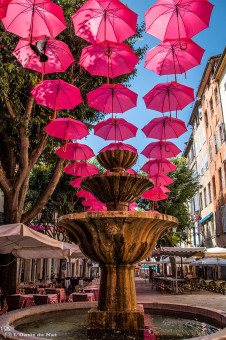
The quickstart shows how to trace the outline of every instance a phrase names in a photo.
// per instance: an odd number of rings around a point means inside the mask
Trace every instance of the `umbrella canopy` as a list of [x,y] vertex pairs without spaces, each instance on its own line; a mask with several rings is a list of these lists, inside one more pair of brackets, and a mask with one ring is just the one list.
[[182,42],[187,45],[187,50],[182,50],[178,41],[174,40],[168,40],[151,49],[150,51],[146,53],[145,62],[145,68],[146,68],[160,75],[164,75],[175,74],[175,80],[177,84],[176,74],[181,74],[196,66],[200,64],[203,54],[205,50],[191,40],[189,39],[183,39]]
[[154,188],[150,190],[143,193],[141,196],[143,198],[154,201],[158,201],[167,199],[169,196],[164,193],[161,188]]
[[164,186],[157,186],[152,189],[155,189],[156,188],[158,192],[158,187],[161,191],[162,190],[163,193],[165,193],[163,194],[168,193],[172,191]]
[[154,160],[150,160],[143,165],[141,169],[143,171],[147,173],[157,172],[158,173],[159,173],[161,169],[162,172],[171,172],[173,171],[178,167],[166,159],[152,159]]
[[46,126],[45,125],[45,129],[48,133],[50,135],[64,140],[81,139],[88,135],[89,133],[87,126],[82,122],[71,118],[57,118]]
[[137,206],[137,205],[134,201],[133,203],[129,205],[129,209],[127,210],[132,211],[138,211],[135,209]]
[[136,106],[137,104],[137,99],[138,95],[121,84],[114,84],[112,87],[107,84],[103,84],[102,86],[92,91],[87,94],[88,101],[88,105],[104,113],[122,113]]
[[74,176],[80,176],[84,177],[89,176],[96,174],[98,174],[99,171],[97,167],[92,164],[84,162],[77,162],[75,163],[69,164],[64,170],[66,174],[70,174]]
[[68,47],[64,42],[47,37],[43,37],[42,39],[33,38],[32,43],[32,47],[29,39],[20,39],[13,53],[13,54],[24,67],[41,73],[46,74],[57,72],[65,72],[68,67],[75,61]]
[[225,258],[226,260],[226,249],[224,248],[216,247],[212,247],[214,248],[210,248],[206,249],[205,253],[203,255],[208,258],[212,257],[219,258]]
[[183,0],[159,0],[148,10],[145,13],[145,18],[146,32],[154,36],[162,41],[169,39],[191,38],[199,32],[209,26],[209,22],[213,6],[208,0],[195,0],[191,1]]
[[79,177],[77,178],[70,183],[73,187],[80,188],[81,188],[81,181],[86,177]]
[[122,143],[112,143],[110,144],[99,151],[99,153],[104,152],[108,150],[117,150],[115,149],[122,150],[127,150],[131,152],[133,152],[137,154],[137,149],[132,146],[128,144]]
[[54,117],[50,120],[54,120],[56,117],[56,111],[62,109],[72,109],[83,101],[80,91],[78,88],[61,80],[45,80],[40,84],[35,87],[31,92],[37,103],[55,110]]
[[94,134],[106,140],[114,140],[123,141],[130,138],[135,137],[137,132],[138,128],[132,124],[121,118],[119,119],[114,118],[114,119],[110,118],[106,120],[99,123],[94,126]]
[[34,0],[11,0],[8,5],[8,8],[6,17],[2,19],[3,24],[6,30],[19,36],[25,38],[29,37],[31,42],[33,37],[46,36],[54,38],[62,31],[67,28],[66,26],[63,13],[63,9],[49,0],[44,0],[40,1]]
[[8,3],[12,0],[0,0],[0,19],[2,19],[6,16],[8,7]]
[[142,130],[145,134],[147,137],[162,140],[177,138],[187,131],[187,129],[184,122],[183,121],[176,118],[172,118],[165,116],[166,117],[161,117],[152,119]]
[[89,206],[89,208],[85,211],[107,211],[107,209],[106,205],[97,200],[86,200],[88,201],[83,201],[83,202],[85,206]]
[[19,257],[26,259],[45,258],[64,258],[65,256],[63,252],[63,242],[60,242],[48,236],[34,230],[28,227],[21,223],[16,224],[2,225],[0,227],[0,254],[12,253],[14,256]]
[[96,197],[94,195],[89,192],[82,189],[76,193],[77,196],[81,198],[85,198],[87,200],[85,201],[92,200],[97,201]]
[[95,156],[95,155],[90,147],[86,145],[78,143],[67,143],[56,151],[59,157],[71,160],[73,161],[78,160],[87,160],[90,158]]
[[157,85],[143,97],[147,108],[158,111],[163,113],[166,112],[181,110],[185,107],[190,103],[194,101],[194,89],[190,87],[179,84],[175,87],[170,83],[165,83],[163,84],[159,84]]
[[82,49],[82,53],[80,59],[79,64],[87,70],[91,75],[95,75],[104,76],[112,78],[119,76],[123,74],[131,73],[137,63],[138,63],[139,59],[133,51],[127,44],[121,43],[114,43],[106,40],[106,47],[104,42],[95,45],[91,45],[86,47]]
[[189,266],[226,266],[226,259],[222,258],[218,258],[213,257],[209,258],[206,258],[200,259],[197,261],[190,263]]
[[65,242],[63,242],[63,252],[65,257],[74,258],[86,259],[86,257],[81,251],[78,245],[72,244]]
[[167,158],[176,157],[181,151],[176,145],[171,142],[167,142],[159,141],[158,142],[154,142],[147,145],[145,149],[141,152],[145,157],[150,158],[158,158],[159,156],[162,158]]
[[79,36],[93,44],[101,42],[105,40],[109,40],[115,42],[121,42],[128,38],[136,33],[137,14],[130,10],[128,7],[117,0],[88,0],[81,8],[72,15],[72,20],[74,25],[75,35]]
[[126,169],[125,173],[133,174],[137,174],[137,172],[131,168],[127,170]]
[[157,186],[164,186],[169,185],[174,182],[170,177],[163,173],[155,173],[153,174],[152,172],[152,174],[147,177],[149,177],[154,181],[154,185]]
[[157,256],[161,255],[172,256],[189,257],[197,255],[195,254],[197,253],[204,253],[206,249],[205,247],[181,247],[183,248],[177,247],[161,247],[153,251],[152,256]]

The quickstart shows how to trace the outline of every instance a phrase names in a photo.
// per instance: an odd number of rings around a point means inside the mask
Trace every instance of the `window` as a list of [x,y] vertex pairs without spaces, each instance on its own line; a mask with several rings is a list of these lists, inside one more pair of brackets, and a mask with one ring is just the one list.
[[197,158],[198,154],[198,149],[196,141],[195,143],[195,155]]
[[213,176],[212,179],[213,190],[214,198],[216,198],[216,189],[215,176]]
[[197,129],[196,119],[195,121],[194,119],[193,128],[195,132]]
[[206,208],[207,206],[207,194],[206,189],[205,187],[203,192],[204,196],[204,204]]
[[205,115],[205,120],[206,128],[208,128],[208,118],[207,111],[205,111],[204,117]]
[[198,108],[198,113],[200,121],[201,120],[203,115],[202,110],[201,104]]
[[209,151],[210,161],[211,163],[213,159],[212,150],[212,139],[210,136],[209,147]]
[[200,178],[200,173],[199,166],[197,166],[197,179],[199,182]]
[[208,160],[208,156],[206,152],[205,157],[205,167],[207,171],[209,167]]
[[216,106],[220,103],[219,102],[218,91],[217,86],[214,91],[214,94]]
[[215,133],[214,138],[215,152],[217,153],[219,149],[218,136],[218,130],[216,130],[216,135]]
[[222,123],[219,127],[219,133],[220,141],[221,145],[222,145],[225,139],[224,136],[224,126]]
[[218,170],[219,184],[220,189],[219,187],[220,191],[224,190],[223,189],[222,178],[222,171],[220,167]]
[[211,116],[212,116],[214,112],[213,101],[211,97],[210,103],[209,101],[210,107]]
[[206,137],[205,128],[203,125],[202,130],[202,135],[203,145],[206,141]]
[[201,151],[202,147],[201,138],[200,134],[198,137],[199,147],[199,151]]
[[226,162],[224,162],[224,189],[226,186]]
[[204,167],[203,160],[201,160],[201,176],[205,175],[204,174]]
[[203,206],[202,193],[200,193],[199,198],[199,202],[200,210],[203,210]]
[[208,189],[209,203],[213,202],[212,201],[212,197],[211,188],[211,184],[209,181],[208,185]]
[[226,83],[224,83],[224,91],[226,91]]

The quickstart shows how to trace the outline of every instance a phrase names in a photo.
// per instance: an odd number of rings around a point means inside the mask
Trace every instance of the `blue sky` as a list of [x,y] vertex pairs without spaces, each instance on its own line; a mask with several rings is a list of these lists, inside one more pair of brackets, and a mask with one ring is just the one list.
[[[130,89],[138,94],[138,98],[137,107],[117,116],[125,119],[137,126],[139,130],[136,137],[129,139],[124,142],[132,145],[137,148],[139,156],[138,161],[134,167],[135,170],[139,170],[147,158],[139,154],[151,141],[157,141],[146,137],[141,130],[151,120],[156,117],[162,117],[161,113],[146,108],[142,97],[159,83],[164,83],[174,79],[174,75],[164,76],[159,76],[153,72],[144,68],[144,59],[138,65],[137,77],[131,81],[131,85]],[[197,34],[193,39],[199,45],[206,50],[203,57],[200,65],[188,71],[185,79],[184,74],[178,76],[178,82],[194,88],[196,94],[204,69],[209,58],[214,55],[222,53],[226,43],[225,17],[226,13],[226,0],[210,0],[214,7],[210,22],[210,27]],[[138,14],[138,22],[141,23],[144,19],[144,13],[157,1],[153,0],[130,0],[122,2],[128,5],[132,10]],[[112,141],[106,141],[96,136],[91,132],[85,143],[92,147],[96,155],[101,149]],[[191,127],[188,126],[188,132],[179,138],[171,140],[174,143],[183,151],[186,143],[191,133]],[[148,34],[144,33],[143,40],[138,44],[143,45],[147,44],[150,49],[159,44],[160,41]],[[192,109],[191,103],[184,109],[178,112],[178,118],[184,120],[187,125]],[[110,117],[110,115],[106,115],[106,119]]]

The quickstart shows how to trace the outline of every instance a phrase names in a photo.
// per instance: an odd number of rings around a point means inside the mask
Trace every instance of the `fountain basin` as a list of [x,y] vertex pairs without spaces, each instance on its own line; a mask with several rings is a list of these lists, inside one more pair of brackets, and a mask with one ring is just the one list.
[[[72,314],[74,310],[82,310],[86,309],[88,313],[89,308],[96,306],[96,302],[81,302],[79,303],[68,303],[49,305],[38,306],[17,310],[6,314],[0,317],[0,336],[4,336],[4,332],[3,330],[8,328],[8,325],[20,325],[32,321],[32,319],[27,319],[32,316],[37,320],[42,317],[48,317],[49,313],[64,311],[71,311]],[[187,317],[185,318],[202,317],[207,318],[208,323],[213,324],[217,323],[222,327],[226,327],[226,313],[222,311],[208,308],[203,308],[198,306],[194,306],[179,304],[180,305],[165,303],[143,303],[144,307],[147,311],[154,310],[152,311],[170,312],[168,313],[177,312],[181,313]],[[210,335],[193,338],[191,340],[219,340],[226,339],[226,330],[225,328],[215,333]],[[14,329],[11,334],[7,334],[7,339],[24,339],[33,340],[48,339],[32,336],[23,335],[18,331]],[[66,337],[63,339],[67,340]],[[190,340],[190,338],[186,340]],[[54,328],[53,331],[54,334]]]
[[127,150],[123,150],[118,149],[114,150],[108,150],[104,152],[102,152],[97,155],[97,159],[100,164],[105,168],[113,172],[122,172],[130,168],[137,162],[138,156],[136,153]]

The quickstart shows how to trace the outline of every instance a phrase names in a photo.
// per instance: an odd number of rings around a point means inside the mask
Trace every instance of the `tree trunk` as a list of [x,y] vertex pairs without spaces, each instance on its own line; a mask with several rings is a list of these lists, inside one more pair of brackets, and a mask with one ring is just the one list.
[[0,287],[2,287],[3,293],[4,295],[8,295],[15,294],[16,292],[16,282],[17,266],[17,262],[15,257],[11,254],[0,254]]

